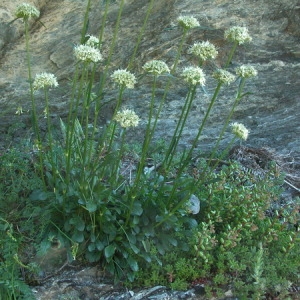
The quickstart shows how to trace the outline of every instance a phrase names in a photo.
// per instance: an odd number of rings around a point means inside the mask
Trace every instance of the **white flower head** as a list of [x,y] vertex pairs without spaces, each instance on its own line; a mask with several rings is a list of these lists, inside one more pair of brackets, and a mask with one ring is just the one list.
[[203,61],[210,59],[214,59],[217,56],[218,52],[216,48],[213,44],[208,41],[203,41],[205,42],[200,42],[194,43],[194,45],[189,48],[188,53],[197,56]]
[[87,39],[85,43],[84,44],[84,45],[89,46],[95,48],[97,48],[98,47],[100,42],[98,38],[92,35],[86,35],[86,39]]
[[237,137],[243,140],[247,140],[249,132],[249,131],[243,124],[235,122],[231,124],[232,129],[232,133]]
[[122,69],[114,71],[114,72],[111,76],[112,80],[120,85],[124,85],[128,88],[134,88],[134,84],[136,83],[136,79],[135,75],[126,70]]
[[192,66],[184,68],[181,75],[186,82],[192,85],[201,84],[199,85],[204,86],[206,81],[204,72],[203,71],[200,67],[193,67]]
[[249,65],[243,65],[241,66],[236,68],[235,70],[237,75],[244,78],[248,78],[257,76],[257,71],[253,66]]
[[101,60],[102,60],[102,56],[99,50],[91,46],[85,45],[79,45],[74,48],[74,54],[77,60],[78,60],[86,62],[93,62],[95,63]]
[[33,88],[34,90],[43,89],[51,87],[57,87],[58,85],[56,77],[55,78],[54,74],[44,72],[36,75],[33,84]]
[[227,84],[228,85],[234,81],[235,80],[235,76],[229,72],[225,70],[221,69],[220,69],[216,71],[215,71],[212,76],[214,78],[221,83]]
[[166,63],[160,60],[153,60],[144,64],[143,69],[148,72],[153,74],[158,75],[165,73],[170,73],[170,70]]
[[26,3],[21,3],[19,6],[18,4],[15,14],[17,18],[23,18],[23,20],[27,20],[31,18],[38,18],[40,14],[40,11],[34,6],[30,4]]
[[119,125],[124,128],[133,127],[139,126],[138,125],[140,120],[139,118],[133,110],[128,109],[124,109],[123,111],[118,112],[114,118],[114,120],[121,124]]
[[185,29],[191,29],[200,26],[199,22],[198,21],[195,17],[190,16],[179,16],[177,19],[178,24]]
[[238,42],[239,45],[243,44],[247,42],[251,42],[252,41],[252,37],[249,35],[248,30],[246,27],[235,26],[226,30],[224,34],[225,39],[226,39],[233,42]]

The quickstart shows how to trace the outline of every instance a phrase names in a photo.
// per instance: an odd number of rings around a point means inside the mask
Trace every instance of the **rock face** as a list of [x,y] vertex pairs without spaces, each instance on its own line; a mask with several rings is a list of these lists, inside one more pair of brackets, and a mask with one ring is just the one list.
[[[209,40],[219,47],[219,55],[216,64],[222,67],[223,59],[228,54],[229,44],[223,41],[224,30],[232,26],[247,26],[253,39],[252,43],[239,47],[229,69],[232,72],[236,66],[247,63],[252,64],[259,72],[257,77],[248,81],[244,90],[252,93],[242,100],[235,112],[232,120],[243,123],[251,131],[246,145],[256,147],[270,147],[285,154],[291,152],[300,154],[300,50],[299,46],[300,30],[300,8],[298,0],[263,0],[259,1],[237,0],[233,1],[221,0],[154,0],[149,20],[135,57],[129,69],[136,74],[142,74],[141,66],[150,59],[163,59],[170,67],[174,61],[183,31],[175,25],[176,18],[180,15],[194,16],[200,21],[200,27],[189,31],[178,68],[177,76],[181,68],[193,63],[193,58],[187,52],[188,47],[197,41]],[[53,119],[66,116],[75,62],[72,53],[74,45],[79,43],[87,1],[75,0],[30,0],[41,12],[40,20],[31,21],[30,34],[32,73],[51,72],[58,77],[59,87],[51,92],[51,111]],[[20,127],[30,128],[30,101],[24,35],[24,24],[19,20],[12,23],[16,6],[23,1],[2,0],[3,4],[0,8],[0,98],[2,142],[8,142],[20,132]],[[119,31],[109,67],[111,71],[128,66],[149,6],[150,0],[125,0]],[[113,38],[120,0],[92,0],[90,9],[88,33],[98,36],[101,30],[105,5],[108,5],[108,14],[103,33],[102,55],[107,59]],[[211,114],[198,148],[205,150],[212,146],[222,127],[234,98],[236,83],[223,89]],[[156,138],[166,138],[171,136],[187,91],[187,85],[176,81],[172,85],[161,117],[158,123]],[[208,78],[205,91],[199,88],[182,142],[182,146],[189,146],[195,135],[206,110],[216,84],[209,76],[213,69],[209,65],[204,68]],[[146,119],[147,107],[151,94],[151,78],[142,77],[134,90],[126,91],[123,104],[128,107],[133,107],[142,119]],[[117,93],[108,80],[103,102],[113,103]],[[43,95],[38,93],[36,97],[42,122]],[[106,106],[101,116],[103,122],[111,117],[111,108]],[[220,145],[224,146],[232,138],[228,129]],[[106,61],[97,68],[96,78],[100,79]],[[158,99],[162,94],[165,78],[159,81]],[[19,104],[23,106],[24,115],[19,116],[14,114]],[[136,137],[143,137],[142,127],[131,134]]]

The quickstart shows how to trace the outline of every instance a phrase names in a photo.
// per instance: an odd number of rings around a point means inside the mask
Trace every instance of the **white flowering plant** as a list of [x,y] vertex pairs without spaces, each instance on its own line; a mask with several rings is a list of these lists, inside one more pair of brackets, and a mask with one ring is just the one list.
[[[118,17],[112,40],[108,42],[103,37],[104,27],[97,36],[87,34],[90,10],[88,5],[80,40],[73,50],[74,74],[71,93],[67,93],[68,115],[59,120],[59,130],[55,127],[57,119],[52,109],[51,94],[57,88],[62,89],[68,87],[60,77],[48,72],[39,73],[31,79],[30,43],[28,25],[29,18],[39,18],[39,11],[32,6],[23,4],[17,7],[16,16],[24,20],[33,127],[35,143],[34,153],[39,159],[33,159],[34,168],[43,184],[30,193],[30,201],[49,203],[50,220],[45,228],[68,250],[68,257],[78,261],[99,262],[118,280],[125,278],[129,283],[162,259],[170,259],[171,251],[181,251],[175,253],[194,253],[194,258],[160,266],[169,277],[172,288],[186,280],[205,278],[218,268],[222,271],[216,281],[222,282],[223,268],[231,274],[251,279],[243,271],[250,268],[251,264],[237,270],[239,252],[233,259],[228,253],[241,242],[245,248],[248,241],[254,255],[257,244],[269,235],[262,231],[259,239],[252,239],[252,230],[256,229],[256,222],[263,222],[263,204],[268,197],[262,185],[263,194],[259,194],[258,187],[252,194],[253,178],[248,178],[245,182],[250,184],[244,198],[242,179],[245,174],[239,169],[232,168],[231,163],[224,163],[228,149],[224,146],[225,142],[231,147],[237,138],[244,143],[251,139],[250,130],[244,124],[231,121],[236,107],[248,93],[243,92],[247,81],[257,76],[257,70],[251,65],[239,65],[233,70],[232,59],[239,46],[252,41],[247,28],[236,26],[226,30],[224,36],[231,46],[226,62],[214,62],[221,50],[209,41],[196,41],[190,46],[186,44],[188,40],[194,39],[190,29],[199,30],[200,23],[194,16],[178,16],[177,23],[181,36],[176,48],[177,54],[164,59],[155,59],[142,54],[139,62],[135,56],[142,40],[140,35],[132,56],[121,66],[117,66],[114,50],[120,30],[120,21]],[[224,125],[209,156],[202,156],[199,160],[197,148],[201,148],[203,131],[223,89],[236,89],[231,102],[228,98],[228,115],[224,120]],[[174,127],[165,129],[171,131],[171,138],[156,146],[155,139],[157,126],[165,117],[164,109],[168,106],[168,97],[181,97],[171,89],[178,87],[185,93],[180,110],[175,112],[176,120]],[[199,122],[196,133],[190,137],[188,147],[182,152],[180,146],[184,132],[188,131],[190,122]],[[205,96],[204,114],[195,121],[190,114]],[[144,102],[136,104],[128,103],[137,94],[142,94]],[[242,201],[248,205],[246,209],[231,206],[231,201]],[[17,108],[16,115],[25,114],[20,103]],[[46,231],[43,243],[52,246]],[[103,25],[105,27],[108,5],[103,15]],[[140,139],[138,145],[133,145],[132,136]],[[235,186],[232,176],[241,181]],[[253,197],[259,207],[251,206]],[[148,108],[146,114],[141,110],[141,106]],[[46,128],[47,134],[41,134],[41,128]],[[149,1],[149,12],[152,7],[153,1]],[[291,243],[297,240],[291,235]],[[189,266],[188,272],[180,273]],[[259,280],[257,271],[254,280]],[[120,5],[119,16],[123,14]],[[225,258],[219,263],[218,257]],[[285,241],[284,246],[292,245]],[[229,126],[234,137],[228,131]],[[223,141],[222,149],[218,146]],[[254,212],[250,217],[248,211]],[[245,238],[240,235],[245,232]]]

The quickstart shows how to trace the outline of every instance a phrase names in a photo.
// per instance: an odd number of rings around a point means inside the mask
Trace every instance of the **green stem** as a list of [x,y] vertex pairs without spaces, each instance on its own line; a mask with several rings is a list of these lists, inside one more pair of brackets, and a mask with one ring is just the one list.
[[201,125],[190,149],[188,153],[187,157],[183,163],[180,169],[181,170],[183,170],[189,162],[192,156],[192,154],[202,133],[202,132],[212,108],[214,105],[223,83],[221,82],[219,82],[216,88],[213,96],[210,102],[210,104],[202,121]]
[[225,64],[224,69],[226,69],[229,65],[231,62],[236,49],[238,45],[238,42],[234,42],[234,44],[230,52],[227,60]]
[[173,73],[176,68],[178,64],[179,60],[180,59],[183,46],[184,43],[187,35],[188,29],[184,29],[183,34],[179,47],[175,61],[173,66],[171,70],[171,73]]
[[[110,123],[109,127],[108,125],[108,130],[110,137],[110,139],[108,147],[108,151],[109,153],[112,148],[112,146],[116,129],[116,122],[114,121],[113,120],[117,113],[120,107],[122,100],[123,93],[126,87],[124,84],[119,87],[119,94],[116,106],[112,117],[112,122],[114,123]],[[112,131],[110,131],[111,129],[111,125],[112,127]]]
[[183,131],[188,116],[191,108],[191,106],[195,96],[197,86],[192,86],[189,90],[185,103],[174,133],[168,150],[165,158],[166,168],[168,169],[170,166],[174,157],[176,149]]
[[34,131],[36,135],[37,141],[40,142],[40,135],[37,122],[36,104],[35,102],[33,86],[33,82],[31,70],[31,58],[30,53],[29,34],[29,25],[28,20],[25,19],[24,21],[25,27],[25,37],[26,45],[27,61],[28,73],[30,88],[30,92],[32,108],[32,120]]
[[53,142],[52,133],[51,119],[49,115],[49,99],[48,90],[46,87],[44,90],[44,94],[46,105],[45,111],[46,110],[45,116],[46,114],[47,123],[47,127],[49,143],[50,158],[51,170],[52,168],[53,183],[54,189],[56,186],[56,164],[54,160]]
[[89,15],[91,3],[91,0],[88,0],[85,12],[83,26],[81,33],[81,39],[80,43],[83,44],[85,39],[85,35],[86,36],[89,24]]
[[[28,75],[30,87],[31,106],[32,112],[32,122],[34,133],[36,138],[36,142],[38,145],[38,147],[40,147],[41,141],[39,128],[37,120],[37,116],[35,99],[34,95],[33,82],[31,68],[30,44],[29,41],[29,24],[27,19],[24,19],[25,29],[25,35],[26,53],[27,59]],[[46,189],[47,188],[45,180],[44,171],[44,159],[43,154],[41,149],[39,149],[39,171],[41,175],[42,181],[43,179],[44,189]]]
[[226,130],[231,119],[233,114],[236,107],[240,101],[242,97],[242,92],[245,82],[245,78],[242,78],[241,82],[240,82],[237,94],[232,107],[227,117],[220,134],[216,143],[214,147],[210,156],[210,160],[213,158],[217,150],[221,140],[223,137]]
[[150,103],[148,119],[145,136],[142,148],[142,152],[135,180],[134,188],[135,187],[136,187],[140,179],[143,172],[145,160],[146,160],[147,155],[149,147],[150,141],[154,133],[155,128],[158,117],[158,113],[157,115],[156,113],[155,122],[151,129],[151,124],[153,116],[153,112],[155,99],[155,93],[157,80],[157,76],[155,75],[154,74],[154,79],[152,87],[152,93]]
[[108,56],[106,62],[105,74],[106,74],[108,69],[110,65],[110,63],[114,49],[116,42],[117,36],[119,32],[119,28],[124,5],[124,0],[121,0],[121,2],[119,8],[118,15],[114,32],[113,37],[109,50]]
[[121,143],[120,148],[118,151],[117,159],[116,162],[113,163],[114,169],[111,176],[113,179],[112,186],[116,186],[118,182],[119,174],[119,169],[121,165],[122,155],[123,157],[124,148],[126,133],[126,128],[122,128],[121,137]]
[[151,0],[147,9],[146,15],[144,19],[144,22],[140,31],[139,34],[133,53],[128,64],[128,69],[130,69],[132,64],[134,60],[139,46],[145,30],[150,15],[153,7],[154,0]]
[[76,141],[76,134],[75,129],[78,115],[79,105],[81,99],[84,94],[83,89],[87,74],[88,62],[84,62],[83,65],[82,76],[81,76],[78,89],[76,89],[77,85],[77,75],[74,79],[75,82],[73,82],[74,86],[74,97],[71,101],[70,105],[74,111],[70,111],[68,120],[67,129],[67,135],[66,152],[67,158],[66,167],[67,185],[69,183],[72,165],[71,165],[73,153],[75,151],[77,155],[79,150],[75,144],[79,141]]

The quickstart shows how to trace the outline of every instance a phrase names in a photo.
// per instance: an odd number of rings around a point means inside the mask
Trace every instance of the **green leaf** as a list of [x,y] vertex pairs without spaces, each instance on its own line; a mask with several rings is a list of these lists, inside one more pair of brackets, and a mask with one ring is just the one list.
[[77,216],[75,217],[70,219],[69,223],[74,225],[77,230],[80,231],[84,231],[85,227],[85,224],[81,217]]
[[137,254],[140,252],[139,248],[135,246],[135,245],[130,243],[130,246],[134,253]]
[[91,213],[96,211],[97,209],[97,204],[95,202],[91,201],[90,201],[88,202],[87,202],[85,206],[88,211],[89,212]]
[[146,262],[150,263],[152,260],[150,256],[150,255],[144,253],[140,256],[142,256]]
[[146,252],[150,252],[151,245],[150,244],[149,240],[143,240],[142,243],[144,248]]
[[137,261],[131,256],[129,256],[127,260],[128,264],[130,267],[132,271],[137,272],[139,268],[138,267]]
[[105,247],[104,252],[104,254],[107,259],[112,257],[114,255],[116,248],[114,245],[107,245],[109,246]]
[[85,224],[83,220],[79,220],[78,224],[77,222],[76,225],[76,229],[80,231],[84,231],[85,227]]
[[72,240],[76,242],[80,243],[84,241],[84,236],[83,232],[79,231],[76,231],[72,236]]
[[132,222],[135,226],[136,225],[139,224],[140,220],[139,216],[134,216]]
[[132,212],[131,210],[132,215],[137,216],[141,216],[143,212],[143,210],[142,206],[140,202],[135,202],[133,205]]
[[86,255],[86,259],[90,262],[95,262],[99,260],[101,256],[101,253],[99,252],[94,252],[96,251],[90,252],[87,251],[85,257]]
[[133,234],[128,233],[127,236],[129,242],[133,244],[136,244],[136,236]]
[[172,245],[176,247],[178,244],[177,240],[176,239],[169,236],[168,238],[168,242]]
[[96,246],[99,251],[103,250],[105,245],[100,241],[98,239],[96,242]]
[[34,201],[44,201],[48,199],[48,193],[42,190],[35,190],[30,194],[29,198]]
[[95,248],[95,243],[91,243],[92,244],[89,244],[88,249],[91,253],[92,252],[94,251],[96,247]]

